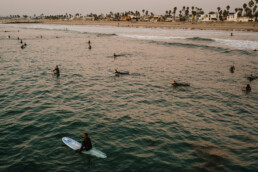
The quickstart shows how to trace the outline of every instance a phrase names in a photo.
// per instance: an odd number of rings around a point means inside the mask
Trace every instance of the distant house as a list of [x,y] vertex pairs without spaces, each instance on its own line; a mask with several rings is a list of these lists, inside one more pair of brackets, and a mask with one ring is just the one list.
[[199,17],[199,21],[207,22],[214,21],[218,21],[219,17],[217,13],[215,14],[204,14]]
[[174,18],[172,17],[166,17],[165,20],[167,22],[173,22],[174,20]]
[[95,19],[95,17],[86,16],[85,18],[84,16],[84,20],[89,21],[94,21]]
[[153,15],[155,16],[151,16],[150,21],[153,22],[161,22],[165,21],[164,17],[159,15]]
[[141,17],[140,20],[140,21],[145,22],[150,22],[150,16],[146,15],[145,15]]
[[227,17],[227,21],[231,21],[236,22],[238,17],[238,12],[236,13],[229,13]]
[[133,15],[129,15],[131,21],[135,22],[139,20],[140,18],[136,16]]
[[131,17],[129,16],[123,16],[119,19],[122,21],[130,21],[131,19]]
[[227,21],[232,22],[251,22],[255,20],[252,18],[246,17],[248,16],[238,17],[238,12],[235,13],[229,13],[229,15],[227,17]]

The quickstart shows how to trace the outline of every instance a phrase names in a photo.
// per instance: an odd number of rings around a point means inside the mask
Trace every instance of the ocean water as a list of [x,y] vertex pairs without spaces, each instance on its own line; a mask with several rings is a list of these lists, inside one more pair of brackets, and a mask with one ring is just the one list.
[[[258,75],[258,53],[253,49],[258,49],[258,33],[246,32],[235,32],[233,37],[226,31],[182,30],[178,30],[159,28],[142,28],[95,26],[78,26],[27,24],[14,25],[0,24],[0,171],[147,171],[254,171],[258,171],[258,91],[258,80],[248,81],[246,77],[251,74]],[[76,154],[61,141],[62,137],[70,137],[78,141],[82,141],[81,135],[85,132],[89,133],[93,146],[106,153],[109,158],[101,159],[83,154]],[[190,83],[191,87],[172,88],[168,86],[174,79],[178,82]],[[113,72],[115,68],[121,71],[129,71],[133,74],[127,76],[115,76]],[[61,73],[59,78],[50,75],[55,65],[59,65]],[[16,37],[23,39],[30,47],[22,50]],[[240,89],[250,83],[252,92],[244,92]],[[235,73],[230,73],[229,68],[233,63],[236,68]],[[88,49],[88,40],[92,41],[92,50]],[[120,56],[113,59],[114,52]],[[42,39],[38,38],[42,34]]]

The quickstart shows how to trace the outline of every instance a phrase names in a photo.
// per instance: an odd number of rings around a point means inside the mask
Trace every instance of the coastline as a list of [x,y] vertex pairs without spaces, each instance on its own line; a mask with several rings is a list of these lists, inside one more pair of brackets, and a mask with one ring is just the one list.
[[76,20],[71,20],[67,21],[61,20],[45,20],[47,19],[41,20],[20,20],[6,19],[2,19],[1,18],[0,23],[7,24],[18,24],[22,23],[35,24],[48,24],[69,25],[92,25],[109,26],[130,27],[135,27],[156,28],[181,29],[212,30],[236,31],[238,31],[258,32],[258,23],[256,22],[245,22],[247,23],[241,22],[201,22],[197,23],[183,22],[141,22],[119,21],[98,21]]

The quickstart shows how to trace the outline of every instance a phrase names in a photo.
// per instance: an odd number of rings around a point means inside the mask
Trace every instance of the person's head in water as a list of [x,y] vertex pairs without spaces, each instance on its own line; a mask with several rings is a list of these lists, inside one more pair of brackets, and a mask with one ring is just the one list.
[[82,136],[83,138],[87,138],[88,136],[87,132],[86,134],[85,132]]
[[176,84],[176,81],[173,81],[173,84]]
[[117,69],[114,69],[115,72],[118,72]]

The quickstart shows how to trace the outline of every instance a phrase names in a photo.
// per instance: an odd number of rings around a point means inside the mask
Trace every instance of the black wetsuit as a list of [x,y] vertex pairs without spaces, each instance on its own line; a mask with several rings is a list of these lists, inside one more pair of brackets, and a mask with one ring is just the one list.
[[251,87],[250,86],[246,86],[246,91],[251,91]]
[[91,139],[88,137],[87,138],[86,137],[82,143],[82,147],[81,145],[80,151],[86,150],[87,151],[91,149],[92,149]]
[[115,71],[115,75],[116,74],[120,75],[118,74],[125,75],[130,75],[130,73],[128,72],[123,72]]
[[176,86],[191,86],[188,84],[178,83],[174,83],[171,85]]
[[60,75],[60,73],[59,68],[56,68],[52,71],[58,76]]
[[235,69],[235,67],[231,66],[230,69],[231,72],[233,73]]

